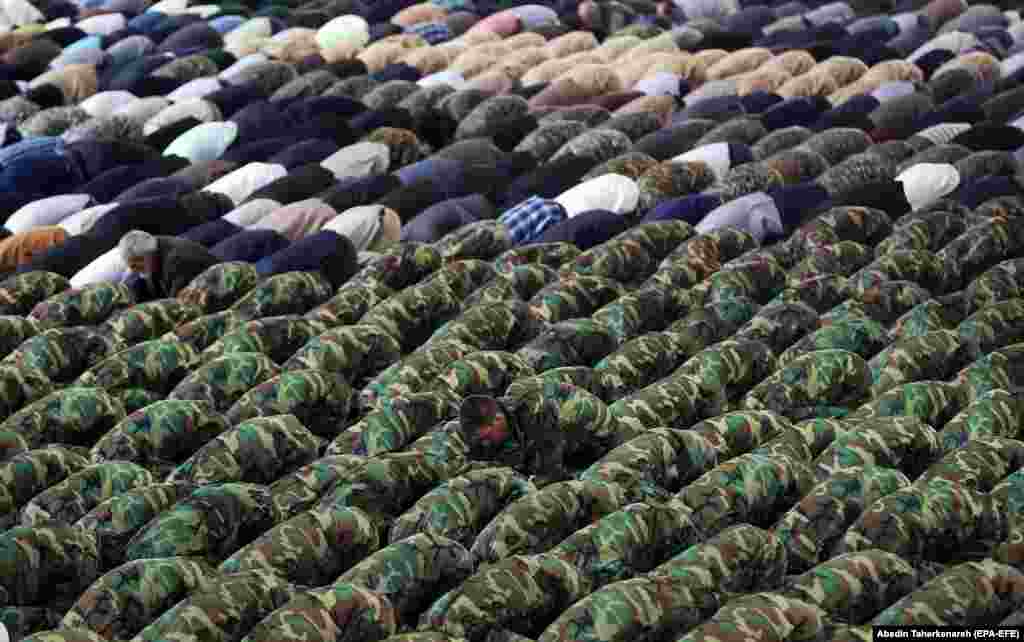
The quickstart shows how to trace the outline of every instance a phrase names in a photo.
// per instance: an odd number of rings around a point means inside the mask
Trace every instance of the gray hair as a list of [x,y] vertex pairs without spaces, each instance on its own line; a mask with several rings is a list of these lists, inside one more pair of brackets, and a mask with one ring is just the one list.
[[158,245],[156,237],[146,232],[138,230],[132,230],[124,235],[119,244],[119,249],[122,259],[127,262],[135,258],[139,258],[153,255],[157,250]]

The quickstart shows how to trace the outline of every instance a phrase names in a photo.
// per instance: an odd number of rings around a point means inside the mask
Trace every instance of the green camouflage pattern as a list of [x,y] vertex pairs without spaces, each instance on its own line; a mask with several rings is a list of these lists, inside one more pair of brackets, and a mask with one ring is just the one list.
[[759,587],[774,589],[781,586],[787,572],[787,559],[786,550],[778,537],[770,532],[745,523],[728,528],[701,542],[696,542],[655,568],[649,575],[657,577],[674,577],[704,583],[716,589],[723,597],[752,591]]
[[1024,374],[1021,370],[1022,361],[1018,361],[1024,354],[1024,343],[1018,343],[989,353],[966,367],[958,373],[956,379],[967,387],[968,397],[972,401],[995,389],[1018,390],[1024,383]]
[[841,349],[857,354],[865,359],[869,359],[887,346],[890,340],[888,332],[884,326],[870,319],[846,319],[831,323],[803,338],[778,356],[779,367],[786,367],[799,357],[821,350]]
[[379,374],[383,369],[399,360],[402,355],[400,344],[380,328],[372,325],[352,325],[330,329],[311,339],[283,364],[283,370],[319,370],[343,375],[348,382],[359,383]]
[[289,601],[260,621],[242,638],[242,642],[279,642],[283,640],[305,640],[311,642],[375,642],[398,632],[398,615],[387,597],[364,587],[343,583],[336,583],[329,586],[301,592]]
[[0,282],[0,314],[21,316],[29,314],[36,305],[70,288],[70,281],[65,277],[56,273],[41,271],[34,271],[16,274]]
[[206,586],[217,578],[216,569],[197,559],[178,557],[163,559],[147,559],[129,562],[105,574],[84,591],[62,620],[62,625],[69,628],[84,628],[92,630],[107,639],[129,640],[166,610],[195,590]]
[[529,638],[536,638],[544,625],[587,593],[587,584],[572,565],[548,555],[515,555],[482,567],[459,587],[436,600],[420,618],[419,629],[425,631],[438,631],[454,638],[460,638],[470,642],[484,642],[492,631],[506,629]]
[[53,382],[62,384],[72,382],[88,369],[94,366],[106,358],[127,347],[116,338],[107,336],[93,328],[83,326],[72,328],[53,328],[29,338],[3,359],[3,364],[25,368],[37,369],[42,372]]
[[28,442],[23,436],[18,433],[10,431],[0,431],[0,463],[19,454],[26,452],[30,449]]
[[335,455],[320,458],[275,481],[270,487],[272,512],[275,516],[275,523],[279,523],[313,507],[320,499],[323,494],[333,489],[340,481],[349,479],[367,463],[367,458],[353,455]]
[[247,392],[255,387],[280,374],[280,368],[268,357],[259,353],[243,353],[230,354],[213,360],[194,370],[179,383],[167,397],[168,400],[199,401],[209,404],[216,413],[224,413]]
[[424,283],[431,282],[442,282],[449,286],[458,300],[463,300],[473,292],[492,280],[498,274],[492,262],[479,259],[450,259],[439,269],[424,279]]
[[83,373],[76,381],[76,385],[90,387],[100,387],[110,392],[133,388],[140,388],[164,395],[170,392],[199,362],[199,355],[191,346],[178,340],[158,339],[141,343],[114,354]]
[[0,355],[5,357],[28,339],[38,334],[44,329],[36,320],[25,317],[13,316],[0,316]]
[[795,421],[830,415],[827,408],[853,409],[867,398],[871,381],[868,363],[856,353],[839,349],[813,351],[797,358],[788,365],[779,369],[754,387],[743,399],[743,408],[753,410],[770,410]]
[[586,578],[593,590],[652,570],[662,562],[699,541],[701,535],[690,519],[691,510],[677,498],[665,502],[631,504],[578,530],[546,553],[575,565],[582,577]]
[[551,383],[572,385],[587,391],[603,400],[607,398],[608,394],[605,385],[605,377],[592,368],[581,366],[570,366],[546,370],[532,377],[525,377],[513,382],[506,391],[506,397],[518,398],[537,388]]
[[580,480],[616,484],[632,492],[656,497],[668,491],[673,492],[718,465],[719,452],[712,441],[703,435],[691,430],[675,430],[668,428],[656,428],[645,432],[612,450],[580,474]]
[[938,252],[938,256],[946,262],[949,266],[953,283],[949,290],[957,290],[987,270],[1005,260],[1019,256],[1022,246],[1024,220],[1017,216],[1009,219],[999,217],[990,219],[967,228],[965,232],[953,240]]
[[399,292],[370,309],[360,320],[361,324],[375,325],[395,339],[401,346],[403,352],[409,352],[424,342],[444,323],[456,317],[460,309],[461,300],[457,295],[455,289],[444,279],[431,279],[415,285]]
[[709,642],[713,640],[724,642],[738,642],[751,639],[805,641],[826,639],[827,612],[812,603],[775,593],[757,593],[737,598],[727,603],[712,618],[698,626],[676,642]]
[[0,528],[9,528],[15,524],[19,510],[41,492],[59,483],[71,475],[86,468],[90,463],[86,454],[61,445],[50,445],[42,448],[20,453],[0,463]]
[[287,414],[249,419],[214,437],[168,475],[166,480],[188,482],[200,485],[234,482],[269,484],[281,476],[315,460],[323,441],[305,428],[295,416]]
[[270,505],[270,495],[268,487],[252,484],[228,483],[201,487],[167,511],[160,514],[134,535],[125,548],[125,559],[129,561],[157,558],[188,556],[203,558],[212,565],[216,565],[270,527],[273,521]]
[[798,282],[807,279],[828,275],[836,275],[848,277],[867,265],[875,258],[873,249],[853,241],[841,241],[837,243],[810,248],[806,256],[788,272],[788,283]]
[[244,321],[233,311],[223,311],[202,316],[193,321],[181,324],[162,338],[169,339],[175,339],[187,344],[198,352],[204,351],[230,332],[242,325]]
[[4,626],[11,640],[16,642],[33,634],[59,627],[62,615],[55,611],[42,607],[2,607],[0,611],[0,625]]
[[450,363],[478,351],[475,346],[455,339],[438,342],[412,354],[387,368],[368,383],[359,393],[358,405],[362,411],[368,411],[379,406],[387,398],[402,396],[420,392],[428,392],[438,376]]
[[229,308],[246,320],[295,314],[301,315],[332,298],[334,294],[334,288],[325,276],[317,272],[289,272],[281,274],[276,274],[260,282]]
[[306,313],[304,318],[322,323],[329,328],[358,324],[367,311],[394,294],[394,290],[379,282],[373,281],[367,281],[359,284],[351,282],[342,285],[330,299]]
[[625,342],[614,352],[595,364],[594,369],[608,385],[609,398],[613,401],[623,398],[669,375],[679,366],[686,355],[682,349],[682,337],[674,333],[666,332],[651,332]]
[[103,569],[111,569],[124,563],[124,550],[131,538],[155,517],[192,493],[195,489],[194,485],[182,483],[157,483],[128,490],[102,502],[73,524],[78,528],[94,534],[97,538]]
[[503,510],[480,532],[470,549],[476,563],[494,563],[513,556],[546,552],[580,528],[620,509],[630,501],[624,488],[614,484],[588,481],[567,481],[549,485],[510,504]]
[[902,626],[921,625],[956,626],[984,626],[989,623],[996,622],[1019,610],[1024,602],[1024,574],[1012,567],[990,560],[983,560],[956,565],[888,607],[871,620],[872,625]]
[[910,416],[868,417],[862,420],[852,418],[842,423],[842,430],[825,451],[815,459],[813,463],[819,482],[825,481],[833,474],[847,470],[874,465],[902,470],[915,479],[942,455],[936,431],[921,419]]
[[[843,305],[851,307],[851,312],[868,317],[888,326],[893,324],[904,314],[933,297],[930,290],[918,283],[908,280],[893,280],[883,275],[880,282],[872,282],[864,287],[858,287],[851,276],[850,283],[854,293],[849,300],[827,316],[831,318],[841,317],[841,309]],[[876,275],[881,273],[870,273],[869,276]]]
[[155,472],[161,477],[165,476],[176,466],[186,460],[206,444],[229,429],[230,425],[205,401],[161,400],[131,414],[102,437],[91,449],[91,456],[96,461],[131,461]]
[[932,426],[943,426],[967,405],[967,397],[965,387],[959,384],[939,381],[919,381],[898,386],[874,398],[849,415],[850,419],[874,419],[888,417],[915,417]]
[[0,595],[9,606],[42,606],[64,612],[87,587],[101,575],[100,560],[97,541],[94,534],[60,523],[34,527],[15,527],[0,533]]
[[303,426],[316,435],[332,439],[344,430],[353,406],[353,392],[343,376],[330,372],[315,370],[293,370],[284,372],[258,385],[241,396],[223,416],[232,426],[257,417],[277,415],[294,415]]
[[958,326],[957,331],[961,339],[966,345],[969,359],[975,360],[990,352],[1024,340],[1024,299],[1019,298],[993,304],[969,316]]
[[694,236],[694,229],[690,224],[679,220],[671,220],[646,223],[640,223],[629,228],[612,239],[614,241],[636,241],[659,262],[663,260],[683,243]]
[[791,274],[787,282],[787,287],[769,304],[790,303],[802,303],[812,308],[819,313],[824,313],[838,305],[852,294],[847,278],[838,274],[822,274],[796,280]]
[[378,408],[369,412],[359,421],[351,426],[331,441],[326,450],[326,455],[336,455],[351,454],[363,456],[371,456],[400,450],[445,419],[453,417],[458,413],[450,395],[428,392],[387,398],[382,400]]
[[560,272],[565,275],[575,274],[600,277],[623,283],[639,283],[654,273],[658,266],[658,262],[644,247],[640,242],[629,239],[613,239],[584,252],[560,268]]
[[554,242],[552,243],[533,243],[513,248],[499,255],[494,261],[494,266],[499,273],[509,273],[519,266],[531,264],[537,264],[556,269],[573,261],[582,253],[575,245],[565,242]]
[[882,609],[912,592],[919,584],[919,575],[912,565],[898,556],[881,550],[866,550],[860,552],[837,556],[788,581],[781,593],[815,605],[825,611],[832,620],[858,625],[866,623]]
[[545,286],[531,298],[529,302],[535,316],[550,323],[554,323],[589,316],[602,307],[625,293],[624,286],[609,277],[571,273],[563,273],[558,280]]
[[461,472],[465,465],[465,460],[450,462],[439,462],[418,451],[411,451],[366,458],[362,465],[342,475],[317,503],[317,507],[357,507],[376,517],[391,520],[412,507],[419,498],[445,480]]
[[969,302],[962,292],[957,292],[935,299],[929,299],[913,307],[898,318],[892,325],[891,334],[895,340],[911,338],[942,330],[956,330],[958,326],[970,313]]
[[203,314],[202,308],[193,304],[186,303],[178,299],[161,299],[135,305],[128,309],[116,312],[99,327],[100,332],[114,334],[126,347],[145,341],[155,340],[172,331],[180,325],[195,320]]
[[435,595],[442,594],[458,586],[473,573],[474,567],[469,551],[459,543],[435,534],[422,532],[394,542],[376,552],[369,555],[339,577],[337,582],[363,587],[386,597],[397,611],[400,622],[414,623],[416,615],[429,605]]
[[41,327],[69,327],[83,325],[97,325],[105,321],[117,311],[135,303],[131,290],[125,284],[110,282],[101,282],[88,285],[78,289],[67,289],[50,297],[36,305],[28,315],[30,319],[37,321]]
[[950,452],[967,444],[970,440],[988,437],[1020,438],[1021,434],[1021,421],[1024,416],[1024,404],[1021,399],[1002,389],[996,389],[982,395],[948,422],[938,434],[943,452]]
[[929,482],[899,489],[868,506],[857,520],[837,543],[835,553],[857,552],[872,548],[882,549],[910,560],[942,561],[977,554],[979,558],[1007,535],[1008,517],[1000,512],[990,496],[941,479],[933,479]]
[[981,437],[970,440],[962,447],[947,453],[943,458],[933,464],[914,482],[919,485],[927,484],[934,479],[940,479],[981,492],[990,492],[1005,478],[1024,465],[1024,442],[1016,440],[997,437]]
[[997,264],[969,283],[965,289],[965,296],[972,310],[976,311],[1000,302],[1024,297],[1024,259],[1011,259]]
[[126,414],[123,406],[118,400],[99,388],[71,387],[52,393],[24,407],[0,423],[0,432],[12,432],[23,438],[25,447],[36,448],[49,443],[61,443],[79,446],[89,446],[125,418]]
[[542,633],[537,642],[651,642],[676,639],[712,615],[719,609],[719,595],[709,581],[710,577],[653,575],[629,579],[602,587],[566,609]]
[[780,354],[798,340],[819,327],[819,314],[810,306],[802,302],[767,304],[732,336],[736,340],[754,340],[763,342],[770,347],[775,354]]
[[454,340],[475,346],[482,350],[504,350],[516,348],[533,339],[540,333],[545,324],[535,316],[531,307],[524,301],[516,299],[497,303],[482,303],[465,307],[459,316],[441,326],[426,342],[425,347],[448,340]]
[[869,360],[873,380],[871,396],[876,397],[889,390],[902,384],[929,379],[945,379],[951,377],[966,364],[965,348],[956,333],[948,330],[940,330],[922,335],[897,340]]
[[527,478],[510,468],[494,467],[471,471],[442,483],[418,500],[414,506],[402,514],[391,524],[388,536],[391,544],[418,533],[429,533],[449,539],[467,547],[471,546],[481,530],[500,512],[509,504],[537,490]]
[[434,246],[420,243],[402,243],[362,268],[349,282],[353,287],[373,286],[378,283],[396,291],[401,290],[419,281],[442,266],[445,260]]
[[452,363],[439,374],[434,390],[454,399],[475,395],[499,394],[505,391],[515,379],[535,375],[534,371],[521,356],[508,352],[494,350],[474,352]]
[[326,327],[322,323],[296,316],[278,316],[249,321],[239,325],[235,324],[219,339],[203,350],[202,359],[207,363],[216,358],[235,353],[253,352],[262,353],[278,364],[283,364],[297,351],[311,339],[325,331]]
[[507,302],[528,301],[547,285],[557,280],[559,276],[556,270],[538,263],[515,266],[510,271],[499,274],[487,284],[465,298],[462,302],[463,309],[467,309],[473,306],[487,304],[498,304]]
[[261,620],[296,597],[299,592],[298,588],[268,573],[254,571],[229,575],[214,579],[190,592],[187,596],[139,631],[133,639],[142,642],[155,642],[162,640],[225,642],[240,640]]
[[674,374],[631,395],[622,398],[609,405],[608,409],[613,419],[635,432],[663,426],[685,428],[706,417],[713,416],[723,409],[724,402],[721,391],[714,398],[708,398],[701,381],[691,376]]
[[343,573],[379,549],[383,538],[378,525],[367,513],[355,508],[329,508],[302,512],[278,524],[233,554],[220,565],[219,571],[227,575],[248,572],[258,572],[276,577],[283,581],[306,586],[322,586],[331,583]]
[[745,393],[775,370],[776,359],[770,348],[760,341],[744,340],[740,341],[726,340],[702,350],[687,361],[673,373],[673,377],[688,376],[699,381],[702,388],[708,396],[724,394],[730,405],[737,403]]
[[197,276],[186,286],[178,292],[177,298],[185,303],[197,306],[207,315],[227,310],[254,288],[260,280],[254,264],[243,262],[227,262],[212,266]]
[[817,484],[771,528],[783,543],[788,553],[788,566],[791,572],[805,572],[825,561],[833,545],[860,516],[866,507],[897,490],[911,486],[908,477],[898,470],[879,466],[870,465],[859,467],[852,467],[836,472],[828,479]]
[[432,244],[444,260],[465,259],[474,259],[492,260],[512,248],[513,242],[506,227],[496,220],[482,220],[459,227]]
[[810,465],[780,454],[769,455],[749,453],[725,461],[684,488],[677,496],[694,511],[693,521],[704,534],[712,535],[738,523],[770,524],[809,492],[815,481]]
[[108,462],[90,466],[71,475],[63,481],[36,495],[21,511],[21,523],[26,526],[42,526],[49,522],[63,522],[71,525],[105,500],[118,496],[129,490],[149,485],[155,481],[152,474],[141,466],[128,462]]
[[669,288],[657,283],[643,285],[638,289],[630,291],[615,299],[600,308],[591,315],[591,319],[605,327],[612,335],[618,344],[623,344],[638,337],[645,332],[663,330],[670,319],[684,312],[681,305],[677,305],[675,293]]
[[30,642],[104,642],[104,638],[98,634],[88,629],[77,629],[60,628],[52,630],[36,633],[27,637],[23,638],[23,642],[27,640]]
[[755,257],[740,257],[723,265],[719,271],[708,277],[708,299],[713,302],[742,297],[751,299],[760,304],[766,303],[777,296],[786,286],[786,272],[776,260],[766,255]]

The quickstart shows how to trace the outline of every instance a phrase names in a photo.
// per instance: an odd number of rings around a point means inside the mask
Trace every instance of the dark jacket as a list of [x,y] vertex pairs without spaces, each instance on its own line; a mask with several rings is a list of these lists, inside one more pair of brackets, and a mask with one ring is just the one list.
[[149,277],[138,280],[138,300],[148,300],[174,297],[197,276],[210,267],[222,262],[203,246],[185,239],[169,236],[158,236],[158,259],[156,272]]

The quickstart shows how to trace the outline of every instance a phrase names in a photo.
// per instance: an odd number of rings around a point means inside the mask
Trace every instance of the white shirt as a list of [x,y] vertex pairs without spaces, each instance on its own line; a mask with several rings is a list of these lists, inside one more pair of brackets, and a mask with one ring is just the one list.
[[84,209],[91,202],[92,198],[89,194],[65,194],[36,200],[22,207],[9,217],[4,226],[13,233],[17,234],[39,227],[55,225],[74,214]]
[[130,272],[120,253],[120,248],[115,247],[94,260],[78,272],[70,280],[71,288],[81,288],[88,285],[104,282],[122,282]]
[[[255,53],[242,57],[218,74],[219,79],[225,82],[229,82],[234,78],[247,69],[253,66],[259,65],[269,60],[269,57],[262,53]],[[230,32],[234,33],[246,25]]]
[[467,81],[462,74],[455,71],[443,70],[426,76],[417,81],[417,85],[421,87],[427,87],[439,85],[447,85],[456,90],[462,89],[467,85]]
[[283,165],[253,162],[227,174],[206,187],[203,191],[222,194],[229,197],[236,205],[242,203],[253,193],[277,179],[287,175],[287,170]]
[[91,116],[95,118],[101,118],[109,116],[113,114],[118,110],[126,108],[133,103],[140,100],[130,92],[124,91],[113,90],[100,92],[80,102],[79,106]]
[[673,158],[671,162],[702,162],[708,165],[714,174],[717,182],[722,180],[731,168],[731,157],[728,142],[720,142],[700,146]]
[[622,175],[610,173],[589,180],[562,193],[554,200],[561,204],[570,218],[583,212],[600,209],[622,214],[635,210],[639,200],[639,187],[633,179]]
[[351,208],[340,214],[323,226],[322,230],[328,230],[349,238],[358,252],[365,251],[371,246],[379,234],[381,226],[381,217],[384,208],[378,205],[365,205]]
[[89,231],[97,221],[105,214],[118,206],[118,202],[114,202],[95,206],[82,210],[77,213],[70,216],[58,223],[70,236],[80,235]]
[[390,164],[390,149],[385,144],[369,142],[361,142],[342,148],[321,162],[321,166],[333,173],[337,179],[358,178],[382,174],[386,172]]
[[217,77],[209,76],[211,77],[203,77],[192,80],[179,87],[167,95],[168,100],[172,102],[177,102],[194,98],[202,98],[223,88],[223,86]]
[[903,184],[904,193],[913,210],[919,210],[937,201],[956,190],[960,183],[960,175],[955,166],[947,163],[918,163],[905,170],[897,176],[895,180]]
[[239,206],[227,214],[221,217],[226,221],[242,228],[248,227],[255,224],[261,219],[276,210],[283,206],[282,204],[271,199],[256,199]]
[[164,151],[163,156],[179,156],[193,163],[216,160],[220,158],[234,141],[238,133],[238,125],[230,121],[219,121],[200,124],[183,133],[170,144]]
[[88,34],[93,35],[109,35],[125,28],[127,24],[127,19],[122,13],[108,13],[89,17],[76,23],[76,27]]
[[784,232],[780,214],[773,200],[765,192],[756,192],[739,198],[724,204],[713,210],[694,228],[697,233],[706,234],[718,229],[729,227],[735,228],[748,232],[760,243],[770,234],[780,235]]

